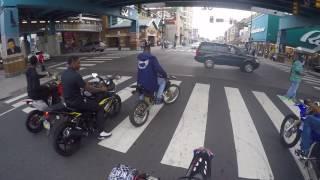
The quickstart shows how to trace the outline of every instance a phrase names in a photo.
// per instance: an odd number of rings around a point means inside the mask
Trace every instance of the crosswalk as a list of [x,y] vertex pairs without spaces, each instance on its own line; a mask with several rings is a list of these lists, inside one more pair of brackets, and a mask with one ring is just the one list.
[[[108,54],[108,55],[101,56],[89,57],[80,57],[81,66],[80,70],[83,70],[93,66],[98,65],[102,63],[111,62],[122,57],[123,55],[112,54]],[[61,62],[63,63],[57,63],[59,64],[52,65],[47,68],[52,69],[54,69],[59,71],[60,70],[66,70],[67,68],[67,63],[65,62]]]
[[[319,90],[320,90],[320,78],[316,76],[314,76],[308,73],[306,73],[306,75],[302,78],[304,82],[311,85],[314,89]],[[275,64],[271,62],[266,63],[270,65],[271,65],[284,72],[290,73],[291,69],[291,67],[287,65],[281,64],[279,63]]]
[[188,49],[182,48],[178,48],[176,49],[167,49],[167,51],[180,52],[184,52],[193,53],[197,51],[194,49]]
[[[225,86],[223,89],[225,93],[229,115],[233,136],[239,178],[273,180],[275,176],[270,165],[270,161],[261,136],[253,118],[246,100],[247,97],[241,93],[241,88],[229,87]],[[206,135],[210,128],[207,127],[207,122],[210,121],[209,116],[210,109],[209,102],[216,86],[214,83],[208,84],[195,82],[192,86],[192,91],[185,97],[179,97],[187,99],[183,112],[173,134],[171,136],[170,141],[164,151],[160,163],[162,164],[176,167],[187,168],[192,158],[192,149],[205,145]],[[130,150],[148,128],[155,118],[160,115],[165,106],[166,105],[155,105],[151,108],[148,120],[142,127],[136,128],[130,123],[128,115],[113,128],[112,133],[112,137],[101,141],[98,144],[103,147],[121,153],[128,153]],[[256,99],[261,106],[274,128],[279,132],[281,123],[285,115],[284,115],[278,106],[284,106],[289,110],[298,115],[298,110],[291,101],[286,100],[277,95],[271,95],[265,92],[257,91],[251,91],[251,96]],[[133,76],[123,76],[120,80],[116,81],[117,85],[123,84],[124,87],[117,92],[121,98],[123,103],[127,103],[130,98],[134,98],[132,94],[130,86],[136,83]],[[4,102],[17,109],[21,109],[24,113],[28,113],[33,109],[29,107],[22,101],[27,95],[22,94],[13,98],[7,100]],[[291,148],[290,152],[295,159],[303,175],[307,176],[304,171],[304,167],[299,163]],[[190,82],[184,81],[173,81],[174,84],[180,85]],[[88,80],[92,79],[92,75],[84,75],[83,79]],[[274,97],[280,101],[273,102]],[[213,99],[213,102],[218,103],[217,100]],[[282,102],[280,105],[276,103]]]

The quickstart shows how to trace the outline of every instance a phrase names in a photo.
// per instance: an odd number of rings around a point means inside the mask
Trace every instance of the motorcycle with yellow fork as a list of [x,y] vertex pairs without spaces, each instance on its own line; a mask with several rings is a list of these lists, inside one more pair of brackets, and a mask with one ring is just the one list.
[[[90,135],[96,133],[96,112],[80,112],[75,109],[65,106],[64,110],[55,110],[51,111],[51,115],[55,113],[62,117],[63,121],[59,121],[60,125],[59,123],[54,129],[53,134],[53,144],[55,151],[59,154],[63,156],[70,156],[74,154],[80,147],[81,139]],[[121,108],[121,99],[115,92],[115,86],[113,80],[121,78],[118,75],[104,79],[93,72],[92,76],[107,86],[108,90],[106,93],[106,95],[99,99],[98,103],[100,107],[104,108],[105,113],[105,117],[114,116],[118,114]],[[88,94],[84,96],[88,97]],[[92,98],[90,95],[88,98]]]

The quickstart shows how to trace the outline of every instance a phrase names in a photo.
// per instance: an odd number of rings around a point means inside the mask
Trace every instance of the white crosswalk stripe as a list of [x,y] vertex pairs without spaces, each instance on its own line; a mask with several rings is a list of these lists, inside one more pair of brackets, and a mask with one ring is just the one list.
[[[251,116],[249,106],[245,103],[247,97],[241,95],[239,88],[224,87],[225,96],[227,103],[225,108],[229,109],[228,113],[231,124],[232,142],[235,152],[235,162],[239,178],[272,180],[277,176],[276,172],[271,169],[267,152],[263,142],[264,138],[259,133],[259,128],[255,126],[256,121]],[[168,134],[169,138],[159,157],[159,163],[175,167],[188,168],[190,162],[193,156],[192,150],[198,147],[205,146],[206,138],[206,133],[211,129],[206,124],[212,120],[208,118],[210,107],[208,107],[210,99],[210,94],[215,93],[214,88],[215,86],[211,84],[202,84],[196,82],[192,88],[191,93],[181,98],[188,98],[185,104],[183,104],[183,112],[179,118],[179,123],[172,129],[174,133]],[[150,124],[161,112],[162,108],[170,108],[163,105],[155,105],[151,108],[148,120],[142,127],[135,127],[131,124],[128,114],[112,129],[112,137],[99,142],[99,147],[104,147],[122,153],[127,153],[140,138],[145,138],[142,134],[150,129]],[[252,91],[251,95],[258,101],[268,118],[278,133],[284,116],[277,106],[265,92]],[[116,85],[123,84],[127,85],[116,93],[121,97],[123,103],[131,103],[131,101],[126,101],[130,98],[134,98],[131,92],[133,89],[129,87],[137,83],[132,81],[132,76],[122,76],[120,80],[115,80]],[[16,96],[4,102],[25,113],[30,113],[34,108],[27,106],[21,99],[26,97],[26,93]],[[298,115],[299,113],[293,102],[286,100],[280,96],[272,95],[282,100],[277,103],[283,103],[293,112]],[[290,152],[296,161],[303,175],[306,176],[303,168],[293,153],[294,147],[287,152]],[[88,80],[93,79],[91,74],[83,76],[83,79]],[[180,84],[182,81],[171,81],[175,84]],[[219,103],[214,98],[211,102]],[[129,108],[133,108],[131,104]],[[275,137],[279,137],[276,133]],[[131,112],[131,110],[125,112]]]
[[186,107],[183,113],[177,128],[165,153],[161,161],[162,164],[185,168],[189,168],[188,167],[193,156],[190,152],[199,147],[203,147],[205,138],[206,127],[208,108],[208,104],[210,85],[204,84],[196,84],[192,92]]
[[255,179],[274,179],[274,177],[265,152],[257,131],[254,124],[249,112],[241,95],[238,89],[234,88],[225,87],[228,103],[232,125],[236,150],[237,159],[238,167],[238,175],[240,178]]
[[[138,128],[135,128],[130,122],[129,117],[127,117],[111,132],[113,133],[112,138],[105,139],[100,142],[99,141],[99,145],[124,153],[126,153],[130,148],[136,141],[143,132],[158,113],[161,109],[163,106],[163,104],[159,105],[155,105],[150,109],[150,113],[148,119],[148,121],[142,126]],[[180,82],[177,83],[180,84]]]

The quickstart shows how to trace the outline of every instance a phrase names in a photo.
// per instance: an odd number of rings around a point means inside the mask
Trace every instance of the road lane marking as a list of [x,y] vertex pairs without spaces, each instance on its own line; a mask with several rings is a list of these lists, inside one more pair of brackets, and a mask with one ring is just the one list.
[[[138,128],[134,127],[131,123],[129,119],[129,117],[127,117],[116,127],[112,130],[112,138],[110,138],[100,141],[98,144],[104,147],[117,151],[124,153],[126,153],[130,148],[136,141],[143,132],[154,118],[161,109],[163,106],[163,104],[159,105],[155,105],[150,109],[150,113],[147,122],[142,126]],[[121,98],[124,101],[133,94],[126,88],[118,93]],[[172,83],[177,84],[179,85],[182,81],[172,81]],[[128,92],[129,94],[130,92],[131,95],[129,96]]]
[[174,134],[166,151],[161,161],[162,164],[178,167],[184,168],[188,168],[189,165],[193,157],[192,153],[194,149],[204,146],[206,127],[207,121],[208,105],[210,86],[211,85],[205,84],[196,83],[183,113]]
[[[268,97],[265,93],[261,92],[253,91],[253,93],[260,104],[269,117],[276,129],[277,129],[278,133],[280,133],[281,124],[283,120],[285,117],[280,111]],[[308,174],[307,170],[305,169],[303,165],[300,161],[298,157],[295,155],[294,150],[298,148],[300,143],[296,143],[298,144],[294,147],[289,149],[290,152],[298,166],[301,172],[305,179],[310,179]]]
[[97,61],[91,60],[93,61],[89,60],[87,61],[81,61],[81,63],[103,63],[105,61]]
[[105,59],[97,59],[89,58],[91,59],[86,59],[87,61],[91,61],[92,59],[92,61],[96,60],[107,61],[112,61],[114,59],[103,58]]
[[22,110],[22,111],[28,114],[32,111],[37,109],[36,108],[28,107],[27,107]]
[[93,57],[91,58],[98,59],[105,59],[106,58],[107,59],[120,58],[119,56],[99,56],[97,57]]
[[88,67],[95,66],[97,64],[89,64],[81,63],[81,66]]
[[10,99],[4,102],[7,104],[9,104],[15,101],[25,97],[27,96],[27,93],[23,93],[25,94],[22,94],[16,97]]
[[49,68],[53,68],[58,66],[67,64],[67,62],[62,62],[64,63],[61,63],[47,67]]
[[274,178],[272,171],[258,133],[248,110],[240,92],[237,88],[225,87],[225,90],[229,107],[234,139],[235,144],[238,167],[238,175],[240,178],[255,179],[273,180]]
[[12,105],[13,107],[17,108],[21,106],[26,104],[26,102],[22,101],[20,101]]
[[[63,70],[66,70],[68,68],[66,67],[59,67],[55,69]],[[79,70],[83,70],[87,68],[82,67],[81,66]]]
[[320,90],[320,87],[313,86],[315,87],[312,87],[316,89],[316,90]]
[[292,101],[290,100],[289,100],[283,96],[279,95],[278,94],[279,99],[290,109],[293,113],[299,117],[300,116],[300,112],[298,107],[294,105],[296,104]]
[[1,117],[6,114],[18,108],[13,108],[11,109],[10,109],[0,114],[0,118]]

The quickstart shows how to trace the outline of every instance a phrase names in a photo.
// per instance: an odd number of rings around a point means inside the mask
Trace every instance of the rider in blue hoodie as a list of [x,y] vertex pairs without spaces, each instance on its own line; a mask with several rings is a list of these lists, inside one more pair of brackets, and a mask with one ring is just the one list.
[[138,70],[137,83],[150,93],[154,94],[153,93],[157,92],[157,95],[156,104],[159,104],[163,102],[163,98],[162,96],[166,83],[167,74],[163,69],[155,56],[151,54],[151,50],[149,42],[145,42],[144,47],[144,51],[138,55]]

